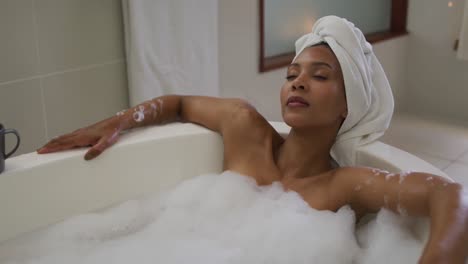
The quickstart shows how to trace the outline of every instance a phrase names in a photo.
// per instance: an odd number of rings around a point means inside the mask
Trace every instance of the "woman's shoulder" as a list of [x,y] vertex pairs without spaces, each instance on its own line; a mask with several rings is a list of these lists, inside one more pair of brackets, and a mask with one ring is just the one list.
[[257,109],[245,100],[237,100],[232,106],[231,114],[228,118],[226,127],[224,132],[223,130],[223,135],[233,136],[232,135],[238,136],[241,135],[244,140],[253,139],[272,139],[276,142],[281,142],[284,140],[275,129]]

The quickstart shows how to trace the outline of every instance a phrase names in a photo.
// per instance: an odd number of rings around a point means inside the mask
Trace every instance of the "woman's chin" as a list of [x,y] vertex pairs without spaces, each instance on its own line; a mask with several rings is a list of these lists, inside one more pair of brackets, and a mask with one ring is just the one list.
[[289,126],[293,128],[299,128],[307,126],[307,120],[305,120],[304,116],[291,114],[287,114],[283,116],[283,118],[284,122]]

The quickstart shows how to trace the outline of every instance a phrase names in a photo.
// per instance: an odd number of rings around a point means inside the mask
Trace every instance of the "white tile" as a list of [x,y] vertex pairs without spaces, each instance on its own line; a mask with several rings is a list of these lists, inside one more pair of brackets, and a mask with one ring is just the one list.
[[112,115],[128,106],[127,82],[124,61],[119,63],[101,66],[83,70],[58,74],[44,78],[43,81],[45,104],[45,108],[47,119],[48,137],[53,137],[89,125]]
[[417,152],[412,153],[412,154],[424,160],[438,168],[438,169],[443,170],[448,167],[450,163],[453,163],[449,160],[444,159],[437,157],[435,157],[425,153]]
[[36,50],[33,17],[32,0],[2,0],[0,4],[0,82],[5,82],[28,77],[38,73],[38,64]]
[[467,188],[468,188],[468,165],[456,162],[451,164],[444,170],[444,172],[448,173],[446,174],[454,180],[462,184]]
[[380,140],[385,143],[393,146],[403,150],[410,153],[423,153],[425,149],[421,148],[421,144],[418,144],[413,140],[409,137],[399,131],[394,130],[390,130],[386,132],[386,133]]
[[[20,146],[15,155],[26,153],[33,151],[42,145],[46,142],[45,128],[43,110],[42,112],[43,103],[41,97],[40,82],[39,78],[25,81],[8,84],[0,85],[0,122],[7,128],[12,128],[17,130],[20,135],[21,141]],[[6,144],[6,149],[11,150],[16,143],[15,137],[9,134]]]
[[460,127],[443,124],[436,122],[419,119],[414,117],[402,116],[396,116],[392,121],[391,125],[381,140],[386,143],[402,149],[411,153],[424,153],[447,160],[455,160],[468,149],[468,129]]
[[458,162],[468,165],[468,151],[464,153],[457,161]]
[[49,73],[90,65],[98,64],[123,58],[124,56],[124,43],[121,1],[117,0],[43,0],[35,2],[35,10],[37,18],[38,37],[41,73]]

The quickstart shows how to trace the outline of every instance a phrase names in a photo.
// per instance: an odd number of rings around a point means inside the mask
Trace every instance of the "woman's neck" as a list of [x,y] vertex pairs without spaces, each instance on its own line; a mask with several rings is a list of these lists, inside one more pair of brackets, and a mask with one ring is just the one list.
[[312,128],[314,129],[295,129],[293,128],[278,151],[276,157],[276,163],[284,178],[301,178],[313,176],[328,171],[332,169],[331,158],[329,153],[336,137],[336,130]]

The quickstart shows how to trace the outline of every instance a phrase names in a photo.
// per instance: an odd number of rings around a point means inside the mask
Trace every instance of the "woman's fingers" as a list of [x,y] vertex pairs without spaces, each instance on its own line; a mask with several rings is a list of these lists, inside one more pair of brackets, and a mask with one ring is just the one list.
[[85,160],[89,160],[93,159],[98,156],[106,149],[111,146],[116,142],[117,142],[119,136],[119,132],[117,131],[110,136],[103,137],[99,140],[97,144],[96,144],[85,154],[84,158]]
[[84,157],[85,160],[89,160],[93,159],[101,154],[105,149],[109,147],[109,145],[107,142],[106,138],[102,138],[99,142],[88,150]]
[[62,150],[73,148],[73,144],[69,143],[57,142],[50,142],[48,143],[36,151],[40,154],[50,153]]
[[56,137],[51,140],[43,146],[36,151],[40,154],[48,153],[53,152],[58,150],[55,149],[57,149],[66,142],[68,142],[68,139],[74,136],[73,132],[69,134],[67,134],[60,136]]
[[47,146],[45,146],[37,150],[37,153],[40,154],[44,154],[56,152],[65,150],[81,147],[74,144],[70,143],[68,144],[58,144]]
[[97,142],[98,138],[92,137],[94,138],[88,137],[80,136],[69,134],[54,139],[52,140],[41,148],[36,151],[40,154],[43,154],[55,152],[74,148],[78,147],[82,147],[91,145]]
[[98,156],[103,152],[105,148],[101,147],[96,147],[94,146],[85,154],[84,158],[85,160],[89,160],[93,159]]
[[75,148],[80,147],[92,146],[90,150],[86,153],[85,158],[87,160],[93,159],[99,155],[107,148],[114,144],[118,140],[120,131],[118,129],[114,129],[114,130],[106,132],[102,131],[100,133],[96,133],[91,131],[83,130],[79,130],[72,133],[61,136],[53,139],[45,145],[37,150],[37,153],[42,154],[56,152]]

